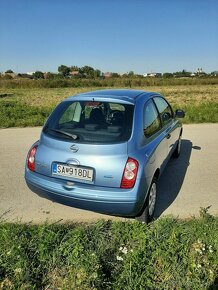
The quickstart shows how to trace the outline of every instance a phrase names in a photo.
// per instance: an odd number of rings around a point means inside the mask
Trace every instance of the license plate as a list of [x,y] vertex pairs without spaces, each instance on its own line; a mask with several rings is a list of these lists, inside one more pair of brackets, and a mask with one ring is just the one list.
[[66,165],[55,163],[53,163],[52,168],[52,174],[55,175],[70,177],[82,180],[92,181],[93,179],[93,171],[92,169],[88,169],[83,167],[79,167],[70,165]]

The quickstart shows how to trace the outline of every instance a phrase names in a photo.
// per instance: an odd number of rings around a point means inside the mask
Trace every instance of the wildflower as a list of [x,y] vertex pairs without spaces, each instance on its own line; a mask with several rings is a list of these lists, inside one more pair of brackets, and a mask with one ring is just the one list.
[[212,246],[210,244],[209,248],[209,252],[212,253],[213,253]]
[[123,258],[119,256],[116,257],[118,261],[123,261]]
[[126,255],[128,251],[126,247],[123,247],[122,252],[122,253]]
[[210,268],[209,272],[212,276],[213,272]]
[[16,273],[21,273],[22,271],[22,269],[21,268],[17,268],[13,271]]
[[8,250],[7,255],[10,255],[11,253],[11,251],[9,251]]
[[131,249],[130,252],[133,252],[133,249]]
[[197,248],[194,250],[200,254],[202,254],[202,252],[200,248]]
[[202,243],[202,241],[198,239],[197,242],[192,245],[195,251],[199,253],[201,255],[204,253],[202,252],[206,250],[206,247],[204,243]]
[[95,280],[98,276],[97,272],[94,272],[96,273],[92,273],[94,274],[92,275]]
[[201,268],[201,264],[199,264],[198,263],[197,268]]

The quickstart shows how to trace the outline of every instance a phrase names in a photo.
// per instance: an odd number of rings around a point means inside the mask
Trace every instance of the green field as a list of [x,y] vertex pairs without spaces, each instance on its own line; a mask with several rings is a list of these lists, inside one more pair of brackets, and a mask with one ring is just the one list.
[[[0,87],[0,128],[11,127],[38,126],[43,124],[45,120],[54,107],[62,100],[69,96],[77,93],[99,89],[103,89],[103,87],[75,88],[6,88]],[[184,109],[186,113],[184,123],[218,122],[218,84],[208,85],[194,85],[179,85],[136,87],[133,89],[140,89],[148,91],[153,91],[162,93],[171,103],[174,109],[179,108]]]
[[218,289],[218,218],[209,215],[206,211],[202,210],[200,219],[179,220],[171,218],[162,218],[152,223],[148,226],[135,221],[120,222],[102,221],[92,224],[58,224],[48,225],[14,224],[0,223],[0,289],[62,289],[85,290],[115,289],[120,290],[179,289],[213,290]]

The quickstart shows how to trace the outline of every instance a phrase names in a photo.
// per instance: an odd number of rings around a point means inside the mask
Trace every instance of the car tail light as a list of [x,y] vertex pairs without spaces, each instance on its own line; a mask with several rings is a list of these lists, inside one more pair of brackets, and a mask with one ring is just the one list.
[[125,166],[121,183],[120,187],[122,188],[129,189],[133,187],[134,187],[137,176],[138,166],[138,161],[132,158],[128,158],[127,162]]
[[32,148],[31,149],[29,152],[28,157],[28,169],[32,171],[35,171],[35,157],[38,145],[37,145]]

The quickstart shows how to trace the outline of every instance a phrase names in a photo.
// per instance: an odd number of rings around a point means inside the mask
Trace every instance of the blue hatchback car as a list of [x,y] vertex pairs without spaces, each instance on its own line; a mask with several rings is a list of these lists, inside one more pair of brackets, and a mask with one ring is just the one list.
[[137,217],[147,223],[152,217],[154,212],[156,199],[156,184],[167,162],[172,155],[178,157],[180,153],[182,130],[182,126],[178,118],[184,117],[184,112],[180,110],[173,111],[171,107],[164,97],[157,93],[134,90],[99,90],[73,96],[60,103],[51,114],[44,126],[39,140],[31,147],[27,157],[25,172],[26,183],[31,190],[41,196],[66,205],[107,214],[129,217]]

